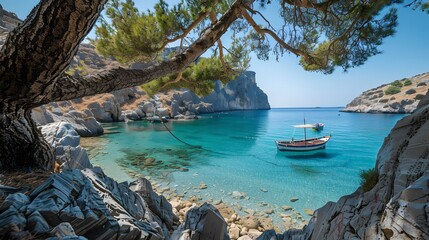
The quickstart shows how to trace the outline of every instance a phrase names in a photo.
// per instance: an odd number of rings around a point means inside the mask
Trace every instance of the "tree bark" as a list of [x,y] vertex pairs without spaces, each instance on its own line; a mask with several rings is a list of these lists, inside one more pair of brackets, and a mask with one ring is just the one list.
[[54,153],[50,146],[43,137],[31,117],[31,110],[23,110],[21,109],[16,112],[7,114],[0,114],[0,169],[6,170],[11,169],[34,168],[39,168],[47,170],[51,170],[53,168],[54,158]]
[[31,109],[44,92],[48,88],[62,75],[75,54],[80,43],[90,30],[101,12],[106,0],[63,0],[59,1],[51,0],[42,0],[32,11],[25,21],[13,31],[9,35],[0,52],[0,170],[23,168],[39,168],[52,171],[54,159],[54,155],[50,146],[44,139],[31,117]]

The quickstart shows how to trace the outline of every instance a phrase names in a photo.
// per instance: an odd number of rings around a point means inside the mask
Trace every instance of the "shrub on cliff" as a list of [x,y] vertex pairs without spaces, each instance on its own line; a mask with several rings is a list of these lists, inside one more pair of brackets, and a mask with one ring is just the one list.
[[403,84],[403,86],[407,86],[412,85],[412,83],[410,79],[406,79]]
[[391,95],[401,92],[401,88],[396,86],[391,86],[393,85],[389,86],[385,91],[386,96],[387,95]]
[[376,184],[378,180],[378,172],[376,168],[370,168],[372,169],[364,170],[363,170],[360,172],[361,182],[360,182],[362,189],[366,192],[370,191]]
[[393,82],[389,85],[401,88],[403,85],[399,80],[397,80]]

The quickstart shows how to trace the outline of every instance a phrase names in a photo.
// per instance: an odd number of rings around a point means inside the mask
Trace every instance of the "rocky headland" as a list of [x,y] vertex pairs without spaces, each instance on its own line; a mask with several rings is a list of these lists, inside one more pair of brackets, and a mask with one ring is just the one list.
[[421,100],[426,94],[429,88],[429,73],[424,73],[412,77],[399,80],[374,88],[364,92],[347,105],[348,106],[340,111],[348,112],[369,113],[413,113]]

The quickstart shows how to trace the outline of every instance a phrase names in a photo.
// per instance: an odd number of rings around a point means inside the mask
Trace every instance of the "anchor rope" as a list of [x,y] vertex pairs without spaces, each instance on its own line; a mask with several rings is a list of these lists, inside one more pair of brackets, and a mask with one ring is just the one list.
[[[166,129],[175,139],[184,144],[192,148],[199,149],[216,154],[220,155],[229,156],[234,156],[238,157],[241,156],[245,156],[247,155],[239,154],[234,154],[217,151],[205,148],[199,145],[194,145],[187,142],[186,142],[175,135],[168,127],[162,119],[160,115],[157,116],[160,118],[161,122]],[[257,155],[253,154],[248,155],[246,156],[252,156],[256,158],[265,162],[270,163],[270,162],[260,159]],[[265,151],[268,152],[268,151],[269,150]]]

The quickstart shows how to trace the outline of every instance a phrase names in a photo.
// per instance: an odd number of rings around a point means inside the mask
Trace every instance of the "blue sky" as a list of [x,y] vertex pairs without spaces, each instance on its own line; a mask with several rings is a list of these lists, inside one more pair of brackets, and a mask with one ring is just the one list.
[[[429,15],[421,12],[399,6],[399,25],[394,36],[386,39],[381,47],[382,54],[372,57],[362,66],[351,69],[345,73],[340,69],[329,75],[304,71],[298,64],[299,59],[291,55],[284,56],[277,62],[274,57],[268,61],[260,61],[253,55],[250,70],[255,71],[258,85],[267,94],[272,107],[311,107],[344,106],[364,91],[394,80],[412,76],[429,71],[429,33],[428,29],[429,23]],[[37,0],[1,0],[0,2],[6,10],[14,12],[23,20],[31,10],[38,2]],[[142,9],[154,5],[155,0],[143,1],[135,0],[137,6]],[[274,15],[268,13],[274,9],[267,8],[264,12],[268,15]]]

